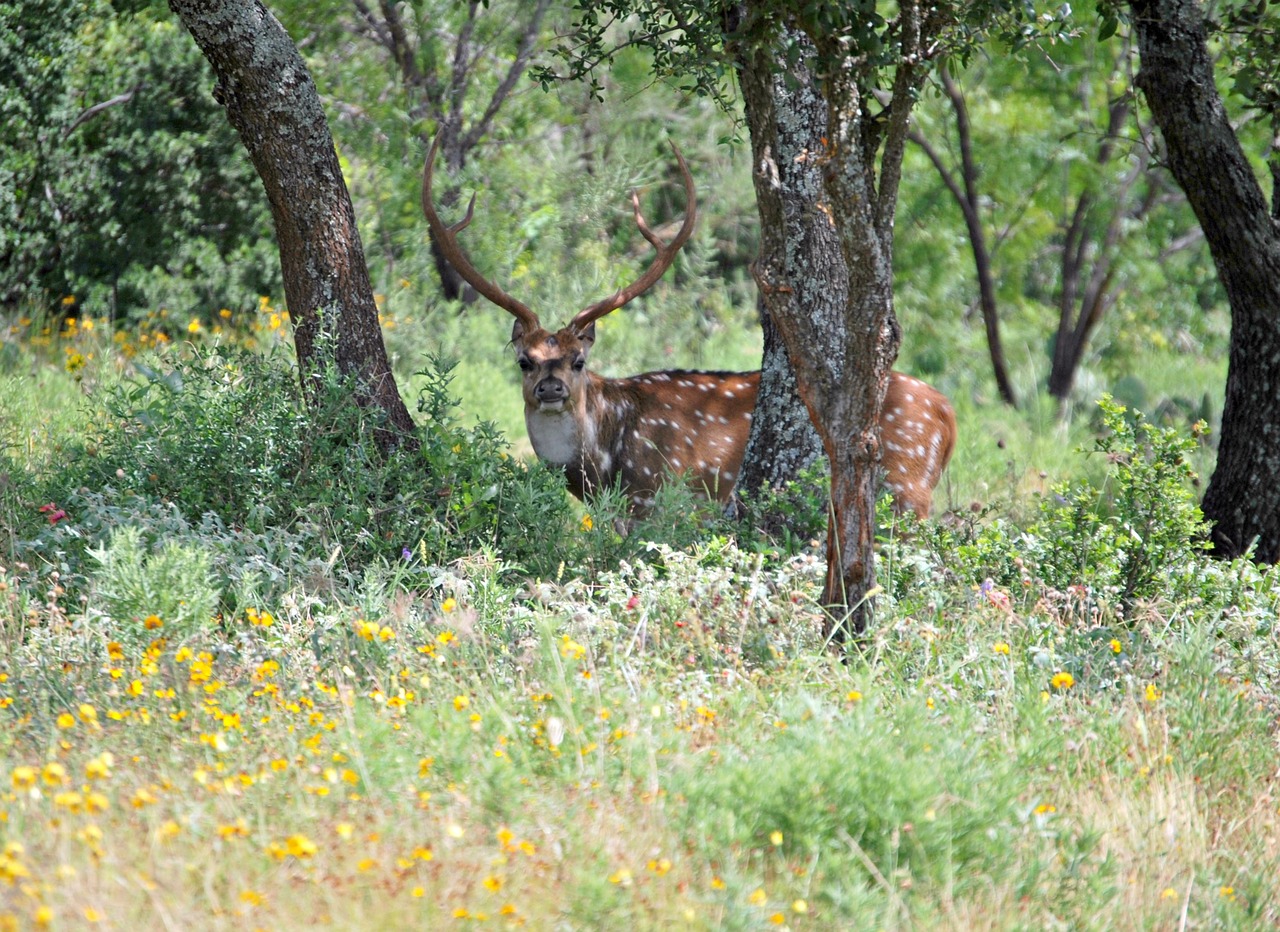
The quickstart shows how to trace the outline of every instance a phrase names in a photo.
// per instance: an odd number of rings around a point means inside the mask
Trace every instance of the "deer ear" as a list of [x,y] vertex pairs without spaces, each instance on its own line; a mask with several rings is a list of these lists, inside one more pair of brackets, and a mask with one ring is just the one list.
[[514,323],[512,331],[511,340],[513,344],[518,342],[525,333],[526,329],[524,322],[518,319]]
[[581,342],[585,344],[584,351],[588,350],[593,346],[595,339],[595,323],[594,321],[577,331],[576,335]]

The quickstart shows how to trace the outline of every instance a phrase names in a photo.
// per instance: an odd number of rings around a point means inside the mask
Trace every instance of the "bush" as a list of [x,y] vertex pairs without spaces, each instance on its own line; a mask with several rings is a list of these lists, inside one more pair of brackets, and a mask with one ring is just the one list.
[[[16,549],[72,574],[84,572],[87,548],[105,543],[109,529],[120,524],[149,527],[148,540],[207,535],[212,550],[257,557],[269,580],[306,574],[317,559],[356,580],[375,561],[439,564],[486,547],[500,548],[509,563],[529,573],[551,574],[566,555],[561,545],[572,525],[562,479],[539,465],[528,466],[514,458],[492,424],[460,428],[448,389],[450,364],[431,359],[418,408],[426,416],[416,449],[406,445],[384,456],[373,441],[381,413],[352,406],[347,382],[334,374],[323,380],[313,406],[301,402],[295,369],[279,355],[260,356],[240,349],[200,349],[168,371],[139,366],[141,378],[110,390],[93,426],[57,475],[45,478],[35,497],[60,504],[65,516],[52,524],[31,510]],[[222,581],[232,590],[252,584],[225,574]],[[214,561],[230,574],[238,560]]]
[[1157,427],[1105,395],[1099,401],[1105,432],[1096,442],[1094,451],[1107,457],[1110,488],[1099,489],[1087,483],[1057,486],[1041,503],[1040,518],[1031,531],[1035,538],[1034,555],[1040,577],[1050,586],[1064,590],[1073,585],[1088,585],[1103,597],[1113,598],[1125,613],[1139,600],[1160,594],[1168,585],[1186,576],[1196,554],[1206,548],[1206,524],[1190,489],[1195,476],[1188,459],[1196,447],[1196,439],[1181,436],[1176,429]]
[[140,641],[163,635],[180,642],[198,632],[212,618],[222,595],[215,585],[208,553],[193,545],[170,539],[152,551],[145,546],[142,533],[137,527],[124,527],[113,533],[105,547],[90,552],[100,565],[94,576],[95,591],[107,616],[106,621],[111,638],[125,633]]

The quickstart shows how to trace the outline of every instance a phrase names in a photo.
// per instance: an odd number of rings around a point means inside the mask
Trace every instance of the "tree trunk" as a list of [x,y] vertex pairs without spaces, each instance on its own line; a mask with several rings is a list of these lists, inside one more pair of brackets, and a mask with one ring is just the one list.
[[844,614],[835,620],[858,633],[866,627],[873,609],[875,508],[880,468],[880,416],[889,379],[902,337],[893,306],[893,229],[910,114],[925,76],[921,23],[922,7],[912,0],[899,4],[897,33],[903,54],[895,69],[889,102],[873,115],[871,89],[875,80],[865,57],[851,55],[843,37],[821,32],[821,20],[806,30],[827,70],[823,82],[828,143],[824,151],[807,153],[821,162],[824,192],[847,272],[846,301],[840,326],[833,331],[807,315],[797,314],[778,321],[791,354],[800,393],[810,410],[831,464],[832,510],[824,601]]
[[414,423],[397,389],[384,345],[354,212],[316,89],[296,47],[274,16],[257,0],[170,0],[170,4],[210,62],[219,82],[213,91],[244,143],[267,192],[278,237],[284,286],[305,394],[310,396],[329,365],[354,382],[357,404],[383,409],[387,425],[378,431],[378,443],[386,450],[414,431]]
[[[843,643],[848,630],[859,634],[869,623],[873,609],[875,505],[880,479],[880,412],[901,336],[892,307],[892,230],[909,114],[923,77],[916,65],[900,64],[883,122],[871,118],[862,87],[871,83],[865,60],[851,56],[838,38],[816,34],[798,21],[785,27],[783,40],[797,54],[782,56],[775,44],[749,45],[735,50],[755,159],[754,179],[761,210],[763,247],[755,273],[770,318],[786,348],[799,394],[831,467],[831,510],[827,549],[828,572],[823,594],[833,638]],[[908,1],[901,13],[908,47],[918,42],[918,7]],[[819,84],[811,70],[811,61],[822,61],[826,74]],[[747,19],[754,10],[746,3],[734,12]],[[789,60],[785,73],[776,74],[778,60]],[[735,35],[734,22],[727,22],[727,35]]]
[[[1079,194],[1070,223],[1066,226],[1061,261],[1061,290],[1059,296],[1059,320],[1054,341],[1047,387],[1051,396],[1064,403],[1070,398],[1078,371],[1093,331],[1117,300],[1114,269],[1125,227],[1145,218],[1155,200],[1154,196],[1132,198],[1133,189],[1140,179],[1149,178],[1149,187],[1155,187],[1147,171],[1151,157],[1149,147],[1139,146],[1134,149],[1134,163],[1116,189],[1101,197],[1096,191],[1086,189]],[[1131,106],[1127,94],[1110,102],[1107,128],[1100,140],[1094,163],[1104,167],[1111,164],[1118,150],[1116,143],[1130,115]],[[1099,220],[1105,218],[1105,226],[1100,233],[1096,229]]]
[[[831,511],[827,539],[827,577],[822,599],[829,612],[829,634],[842,643],[848,628],[860,633],[870,620],[872,606],[866,595],[874,585],[874,523],[879,464],[878,417],[893,355],[881,374],[874,366],[858,366],[858,344],[868,341],[850,337],[859,321],[866,282],[861,269],[852,270],[842,243],[839,212],[832,208],[833,189],[827,176],[832,164],[825,132],[831,112],[830,101],[819,95],[811,71],[800,61],[783,74],[777,73],[775,49],[757,46],[738,58],[755,165],[754,177],[762,223],[762,254],[755,271],[763,300],[786,350],[794,375],[794,383],[831,468]],[[812,42],[794,29],[787,38],[812,51]],[[877,291],[881,296],[889,284],[886,279]]]
[[[734,49],[752,146],[754,183],[760,220],[761,252],[752,270],[758,284],[763,346],[762,371],[755,413],[737,488],[748,495],[788,483],[822,454],[821,443],[796,388],[796,377],[775,319],[803,315],[838,321],[844,305],[845,275],[837,237],[826,214],[821,211],[821,177],[816,161],[802,159],[802,153],[819,151],[825,130],[825,107],[807,72],[778,73],[769,48],[740,46]],[[789,242],[794,252],[813,263],[793,284],[787,259]]]
[[[827,99],[829,143],[823,162],[824,190],[839,238],[847,274],[847,291],[839,329],[819,328],[814,318],[794,317],[779,322],[793,353],[800,393],[811,410],[831,467],[832,511],[827,554],[828,565],[823,602],[841,609],[845,624],[855,632],[864,631],[873,614],[869,595],[874,585],[874,527],[880,453],[879,419],[889,376],[901,339],[892,303],[892,243],[882,238],[878,220],[873,146],[864,137],[867,115],[858,85],[846,66],[828,77]],[[798,360],[794,352],[802,347],[806,358]]]
[[1185,192],[1202,227],[1232,310],[1229,364],[1217,464],[1202,505],[1211,526],[1214,552],[1227,558],[1243,554],[1253,545],[1255,559],[1275,563],[1280,556],[1280,278],[1280,229],[1230,123],[1215,83],[1201,7],[1196,0],[1129,0],[1141,58],[1137,81],[1165,138],[1168,166]]
[[980,212],[980,195],[977,188],[979,169],[974,155],[971,125],[963,93],[946,67],[939,69],[939,76],[954,115],[961,159],[959,180],[949,169],[936,148],[919,131],[912,131],[908,137],[919,146],[934,166],[962,213],[971,246],[979,292],[979,302],[996,386],[1003,401],[1011,407],[1017,407],[1017,399],[1009,376],[1000,334],[998,306],[991,254]]

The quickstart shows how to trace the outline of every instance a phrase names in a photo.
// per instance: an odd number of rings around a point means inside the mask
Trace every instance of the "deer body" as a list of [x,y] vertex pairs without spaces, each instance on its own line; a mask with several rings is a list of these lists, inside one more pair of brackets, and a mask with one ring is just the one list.
[[696,490],[718,500],[726,500],[736,480],[743,458],[758,385],[758,373],[699,372],[680,370],[653,372],[622,379],[607,379],[584,369],[576,377],[564,401],[545,402],[538,399],[538,384],[554,376],[529,371],[525,377],[525,421],[535,453],[546,462],[563,467],[570,492],[585,500],[593,491],[618,485],[631,499],[633,509],[642,510],[652,504],[654,493],[670,474],[682,475]]
[[[696,491],[718,501],[728,501],[740,473],[759,387],[760,372],[657,371],[619,379],[606,379],[584,368],[576,373],[561,355],[516,347],[522,358],[537,357],[545,362],[524,372],[525,419],[530,439],[538,458],[563,468],[570,491],[584,501],[595,490],[616,485],[630,497],[634,510],[642,511],[653,503],[654,493],[669,476],[680,476]],[[924,382],[896,372],[891,375],[882,416],[882,467],[898,513],[909,509],[924,518],[930,513],[932,492],[951,457],[956,437],[954,414],[947,398]],[[539,399],[539,387],[548,379],[560,381],[567,388],[564,400],[547,403]],[[554,389],[542,395],[559,395]]]
[[[563,467],[570,492],[581,499],[616,485],[630,498],[633,511],[643,511],[653,504],[654,494],[668,476],[677,475],[713,500],[728,501],[740,472],[759,388],[760,372],[657,371],[620,379],[607,379],[587,370],[587,357],[595,341],[595,321],[647,290],[662,276],[692,232],[696,211],[694,186],[683,157],[676,151],[684,180],[687,202],[686,219],[674,239],[666,244],[652,232],[640,214],[638,195],[632,194],[636,222],[643,236],[659,251],[654,263],[635,283],[579,312],[567,326],[553,333],[543,328],[535,312],[479,274],[458,245],[455,237],[472,219],[474,195],[463,220],[448,227],[438,217],[430,196],[435,147],[433,143],[424,171],[422,206],[437,245],[465,281],[516,319],[511,338],[522,377],[526,424],[534,450],[542,460]],[[888,385],[881,420],[881,460],[897,511],[912,510],[923,518],[929,513],[933,491],[952,454],[956,437],[955,415],[946,397],[922,381],[894,372]]]

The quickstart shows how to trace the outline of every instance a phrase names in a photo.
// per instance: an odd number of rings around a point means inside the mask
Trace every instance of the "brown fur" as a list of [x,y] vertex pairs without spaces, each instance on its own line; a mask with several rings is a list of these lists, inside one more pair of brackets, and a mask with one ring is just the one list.
[[[759,385],[759,372],[738,373],[673,370],[646,373],[626,378],[608,379],[591,372],[585,364],[594,340],[594,325],[576,331],[571,325],[555,333],[517,323],[511,337],[522,368],[526,423],[536,454],[564,469],[569,489],[581,500],[616,483],[630,497],[634,510],[645,510],[667,475],[681,475],[696,491],[722,503],[728,499],[740,473]],[[947,398],[922,381],[896,372],[891,375],[883,410],[881,450],[886,482],[900,512],[909,509],[922,517],[929,515],[933,491],[953,452],[956,436],[955,415]]]

